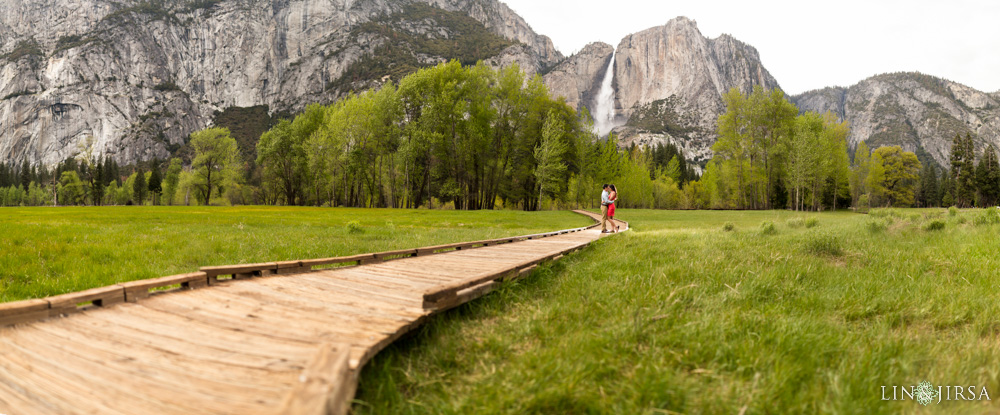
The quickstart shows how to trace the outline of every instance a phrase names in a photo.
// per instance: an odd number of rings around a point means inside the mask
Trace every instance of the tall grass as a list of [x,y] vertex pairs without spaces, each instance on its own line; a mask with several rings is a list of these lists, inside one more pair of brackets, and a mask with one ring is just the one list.
[[[790,212],[672,212],[623,210],[633,231],[599,241],[583,251],[539,268],[531,277],[443,315],[383,352],[363,372],[355,412],[360,414],[569,413],[645,414],[715,413],[996,413],[1000,386],[1000,303],[995,296],[997,258],[1000,246],[995,227],[952,223],[938,232],[925,232],[917,222],[839,212],[820,214],[822,228],[785,228],[766,238],[755,232],[719,232],[726,222],[743,229],[757,229],[762,222],[782,223],[798,214]],[[925,379],[936,385],[985,385],[994,401],[948,401],[924,407],[913,401],[881,401],[881,385],[914,385]],[[946,216],[944,209],[909,212]],[[879,220],[878,232],[870,232],[872,220]]]
[[276,207],[84,207],[80,208],[0,208],[0,302],[41,297],[133,280],[195,271],[202,266],[327,257],[501,237],[583,226],[593,223],[590,219],[568,212],[452,211]]

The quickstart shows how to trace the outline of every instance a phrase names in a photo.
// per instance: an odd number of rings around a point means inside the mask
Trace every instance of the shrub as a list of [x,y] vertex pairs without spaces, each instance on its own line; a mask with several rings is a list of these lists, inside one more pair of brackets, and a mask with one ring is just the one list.
[[914,223],[919,222],[923,219],[923,216],[917,213],[914,213],[909,215],[909,221]]
[[723,225],[723,231],[728,232],[734,231],[735,230],[735,226],[732,222],[728,222]]
[[1000,223],[1000,209],[996,209],[990,208],[991,209],[986,209],[974,219],[974,224],[978,226],[981,225],[990,225]]
[[929,222],[924,226],[924,230],[929,231],[939,231],[945,229],[946,223],[942,220],[934,220]]
[[364,231],[361,225],[358,221],[351,221],[346,224],[346,225],[348,232],[354,234],[363,233]]
[[888,227],[889,223],[885,220],[875,219],[869,219],[866,223],[866,227],[869,232],[873,234],[884,232]]
[[773,222],[766,221],[761,224],[760,231],[762,235],[772,235],[777,233],[777,230]]
[[818,222],[819,223],[817,218],[809,218],[805,223],[806,228],[812,228],[818,226]]
[[805,250],[812,254],[822,256],[841,256],[844,252],[842,242],[835,236],[828,234],[819,234],[821,235],[816,235],[806,241]]
[[793,218],[786,221],[787,225],[791,228],[798,228],[804,226],[804,220],[801,218]]
[[962,224],[968,223],[967,222],[967,218],[964,216],[959,216],[957,219],[957,223]]
[[860,196],[857,203],[856,210],[861,213],[868,213],[869,209],[869,198],[867,194],[865,194]]
[[952,206],[948,208],[949,217],[950,216],[954,217],[958,215],[958,211],[957,207],[953,206]]

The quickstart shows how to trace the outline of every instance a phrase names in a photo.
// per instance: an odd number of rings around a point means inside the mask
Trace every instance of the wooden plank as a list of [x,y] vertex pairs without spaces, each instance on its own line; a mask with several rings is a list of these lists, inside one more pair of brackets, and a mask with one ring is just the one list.
[[[269,402],[274,406],[293,385],[294,371],[283,378],[274,372],[269,372],[265,377],[254,379],[248,378],[234,379],[234,374],[243,371],[239,367],[201,362],[214,370],[207,370],[203,367],[179,367],[173,357],[166,359],[161,358],[162,354],[142,354],[143,349],[124,347],[110,350],[92,347],[90,337],[77,341],[60,341],[64,339],[36,329],[26,331],[19,337],[46,354],[61,356],[59,361],[69,365],[77,365],[82,361],[105,367],[115,375],[138,377],[155,382],[166,389],[177,391],[187,397],[198,395],[200,391],[188,390],[192,384],[211,392],[208,397],[219,400],[238,399],[242,396],[250,404],[258,405]],[[123,387],[137,394],[146,394],[145,389]],[[102,383],[102,379],[94,379],[87,383],[96,386]]]
[[[35,413],[42,414],[104,414],[125,415],[125,413],[103,404],[102,400],[111,398],[100,394],[91,386],[64,370],[50,368],[51,364],[34,365],[29,360],[18,353],[7,344],[0,352],[0,384],[14,390],[26,399],[46,409]],[[0,410],[16,409],[30,414],[29,407],[0,408]]]
[[298,267],[292,267],[282,268],[278,270],[278,275],[285,275],[306,273],[313,272],[312,267],[304,266]]
[[54,344],[67,345],[77,349],[86,356],[104,357],[154,368],[166,366],[171,369],[192,374],[199,378],[224,372],[227,379],[237,384],[244,383],[260,383],[262,387],[279,389],[290,388],[293,383],[290,377],[282,377],[279,373],[264,367],[253,367],[233,365],[193,357],[188,354],[169,352],[134,342],[124,342],[118,339],[101,336],[86,336],[48,324],[36,325],[18,332],[19,337],[38,342],[49,342]]
[[444,286],[434,288],[425,292],[424,297],[425,303],[436,303],[442,298],[451,296],[451,293],[456,293],[460,290],[480,284],[487,281],[502,278],[508,273],[535,265],[562,254],[558,253],[553,253],[542,257],[523,262],[512,268],[498,272],[490,272],[478,275],[465,280]]
[[0,410],[8,410],[5,408],[16,408],[24,414],[33,414],[56,413],[58,411],[42,402],[39,402],[37,397],[33,399],[27,395],[31,393],[24,390],[24,387],[18,384],[13,384],[14,380],[4,375],[2,371],[2,364],[0,364]]
[[341,415],[346,414],[350,406],[350,397],[345,396],[345,390],[353,389],[352,385],[356,380],[349,365],[350,355],[350,347],[340,344],[325,343],[320,345],[320,350],[299,377],[299,383],[286,397],[280,413],[286,414],[323,415],[332,414]]
[[484,245],[489,242],[483,241],[479,241],[475,242],[467,242],[448,244],[432,246],[417,248],[417,255],[420,256],[428,255],[438,253],[442,251],[460,249],[468,249],[478,245]]
[[381,252],[375,253],[374,255],[376,259],[383,261],[387,260],[393,257],[406,257],[415,256],[417,253],[417,249],[404,249],[400,250]]
[[169,353],[186,355],[193,359],[200,359],[225,364],[253,368],[266,368],[274,372],[297,371],[302,369],[301,362],[292,361],[286,356],[262,356],[258,353],[239,353],[227,345],[217,347],[191,342],[189,338],[180,339],[170,336],[161,336],[136,330],[122,330],[119,326],[100,320],[90,318],[89,313],[85,313],[73,318],[73,324],[59,325],[62,329],[76,333],[84,338],[99,337],[106,339],[112,339],[127,345],[135,344]]
[[297,260],[295,261],[285,261],[275,262],[278,270],[286,268],[300,268],[304,266],[302,261]]
[[41,299],[32,299],[7,303],[0,303],[0,327],[16,324],[36,321],[49,317],[49,301]]
[[78,292],[59,295],[45,298],[49,305],[49,317],[56,317],[77,312],[88,307],[77,307],[81,303],[90,303],[94,306],[99,307],[107,307],[125,301],[125,293],[124,288],[120,285],[114,285],[112,286],[102,287]]
[[[364,316],[370,321],[377,321],[394,323],[404,321],[423,315],[423,310],[385,302],[370,296],[356,296],[345,293],[341,293],[334,297],[324,293],[317,293],[313,290],[303,289],[294,285],[283,288],[262,286],[258,284],[245,284],[228,293],[214,291],[206,294],[216,296],[222,299],[228,299],[230,305],[235,302],[245,303],[247,298],[254,299],[266,297],[269,302],[285,305],[292,309],[300,309],[307,308],[310,312],[326,314],[330,316]],[[289,319],[297,318],[304,312],[300,311],[285,317]],[[228,313],[233,307],[231,306],[224,310],[219,310],[219,313]],[[261,315],[257,319],[262,319],[266,317]]]
[[509,273],[515,272],[515,268],[486,272],[467,279],[466,280],[430,289],[424,293],[424,299],[425,303],[436,303],[443,299],[457,294],[457,292],[465,288],[471,287],[482,283],[488,281],[502,278]]
[[[219,293],[214,290],[206,290],[209,299],[224,304],[223,311],[207,311],[198,307],[205,299],[193,299],[179,298],[169,303],[165,302],[143,305],[167,312],[174,312],[207,324],[255,333],[265,336],[299,338],[309,341],[317,341],[325,336],[354,337],[362,339],[366,336],[351,334],[357,332],[357,327],[394,327],[405,322],[420,318],[425,314],[423,310],[396,306],[394,310],[378,307],[376,302],[354,297],[356,302],[332,302],[296,294],[261,289],[234,293]],[[274,300],[270,304],[262,305],[251,300],[261,291]],[[239,319],[240,316],[251,316],[249,319]]]
[[267,262],[265,263],[246,264],[234,265],[212,266],[201,267],[199,271],[206,273],[210,284],[211,284],[221,275],[233,275],[237,274],[267,271],[277,271],[277,262]]
[[143,305],[155,310],[191,319],[192,323],[224,329],[243,331],[251,335],[282,340],[292,340],[305,342],[312,341],[321,341],[326,339],[335,338],[344,342],[361,342],[368,338],[353,331],[358,322],[343,317],[335,318],[329,318],[320,322],[318,316],[312,316],[305,314],[299,319],[283,319],[270,316],[264,311],[281,310],[282,306],[270,305],[263,309],[258,309],[262,317],[249,320],[238,320],[226,315],[221,316],[217,314],[200,310],[193,310],[190,305],[163,303],[152,305]]
[[196,324],[189,319],[182,319],[147,308],[138,306],[128,308],[115,313],[91,313],[89,317],[106,322],[123,331],[130,331],[155,337],[171,338],[193,344],[236,353],[276,359],[300,355],[315,347],[316,341],[304,342],[254,336],[240,331],[223,329]]
[[352,263],[357,264],[365,260],[373,258],[375,254],[369,253],[370,254],[365,254],[349,256],[316,259],[304,260],[300,261],[302,265],[312,267],[326,265],[347,264]]
[[[185,387],[164,383],[157,372],[142,371],[135,373],[123,372],[104,363],[79,358],[69,359],[51,358],[59,351],[47,344],[22,346],[14,344],[15,353],[27,362],[29,371],[44,370],[53,382],[53,386],[61,389],[76,385],[108,400],[110,407],[126,413],[137,406],[145,408],[150,412],[175,414],[188,413],[261,413],[260,406],[269,404],[258,396],[217,393],[208,385],[190,384]],[[74,406],[92,405],[101,399],[84,395],[70,398],[66,402]],[[109,409],[99,410],[70,411],[70,413],[106,413]],[[73,382],[66,382],[66,377],[73,377]],[[274,407],[278,402],[271,402]]]
[[[329,278],[316,278],[312,276],[303,276],[295,279],[294,283],[288,285],[289,289],[293,287],[306,291],[313,287],[329,293],[336,293],[349,292],[355,295],[362,296],[368,296],[379,299],[379,300],[416,308],[421,306],[422,297],[414,295],[406,296],[396,291],[379,290],[371,285],[357,283],[343,279]],[[287,282],[279,279],[274,281],[269,281],[269,286],[273,286],[276,284],[286,284]]]
[[468,288],[457,293],[454,297],[450,297],[433,304],[429,309],[439,312],[445,311],[481,297],[490,292],[498,288],[502,283],[498,281],[490,281],[479,285]]
[[143,280],[133,281],[120,284],[125,289],[125,301],[130,302],[136,302],[137,300],[150,297],[150,289],[166,287],[174,285],[180,285],[184,288],[192,289],[202,287],[207,285],[207,274],[203,272],[196,272]]

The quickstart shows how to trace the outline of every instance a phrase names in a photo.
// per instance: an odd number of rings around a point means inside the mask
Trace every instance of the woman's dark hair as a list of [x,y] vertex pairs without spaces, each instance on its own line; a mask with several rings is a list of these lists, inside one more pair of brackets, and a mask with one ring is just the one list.
[[615,186],[615,185],[612,184],[608,186],[612,189],[610,190],[617,192],[617,190]]

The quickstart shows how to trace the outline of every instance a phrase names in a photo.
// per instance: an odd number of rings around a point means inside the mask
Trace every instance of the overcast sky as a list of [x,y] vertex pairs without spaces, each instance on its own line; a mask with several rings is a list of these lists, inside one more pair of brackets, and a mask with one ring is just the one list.
[[536,32],[549,36],[563,54],[570,55],[592,41],[602,41],[615,46],[627,34],[663,24],[677,16],[686,16],[696,21],[702,34],[712,39],[725,32],[757,48],[764,65],[787,93],[794,94],[827,86],[850,86],[865,78],[884,72],[916,71],[953,80],[986,92],[1000,91],[1000,1],[990,0],[901,1],[889,0],[807,2],[803,1],[689,0],[502,0],[528,21]]

